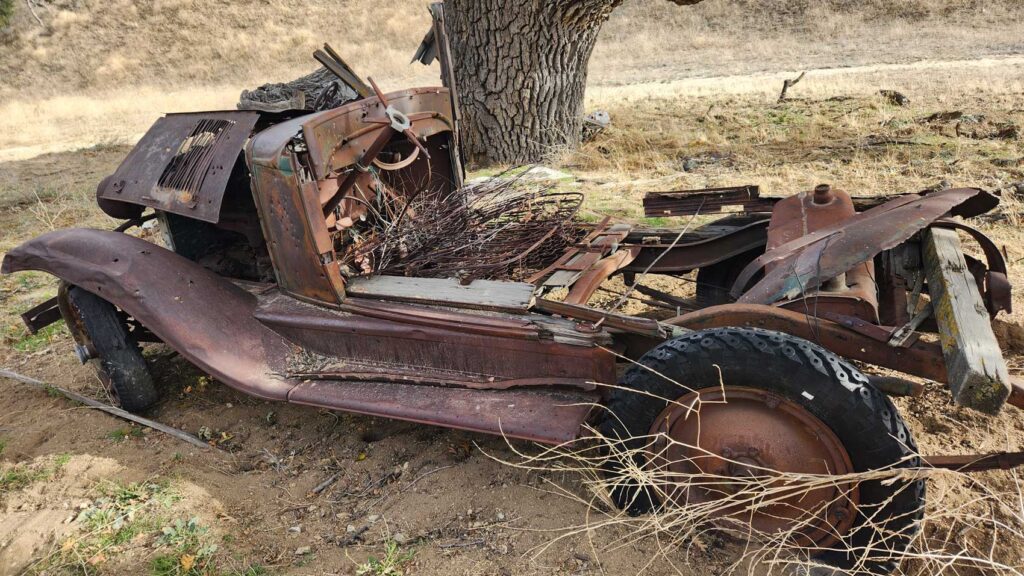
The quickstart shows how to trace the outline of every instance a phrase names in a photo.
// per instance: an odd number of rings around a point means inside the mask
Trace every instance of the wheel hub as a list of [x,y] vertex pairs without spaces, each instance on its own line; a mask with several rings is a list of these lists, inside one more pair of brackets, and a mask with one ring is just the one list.
[[768,535],[789,531],[801,546],[830,546],[848,532],[854,521],[858,497],[857,485],[826,481],[829,475],[844,475],[854,472],[848,453],[833,431],[799,404],[761,389],[742,387],[716,387],[690,392],[666,407],[654,422],[650,431],[655,440],[647,468],[654,473],[661,497],[676,505],[712,505],[719,500],[723,507],[711,516],[717,520],[743,521],[759,534]]

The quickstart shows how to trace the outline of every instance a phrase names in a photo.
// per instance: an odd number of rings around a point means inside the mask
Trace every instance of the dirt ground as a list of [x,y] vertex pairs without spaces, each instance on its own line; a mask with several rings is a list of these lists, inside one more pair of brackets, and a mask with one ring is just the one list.
[[[588,497],[578,475],[530,472],[500,462],[536,448],[496,438],[261,401],[238,393],[206,377],[162,345],[146,348],[164,398],[148,417],[210,439],[219,449],[205,450],[75,404],[48,390],[0,380],[0,574],[388,574],[387,566],[411,575],[521,575],[719,574],[730,565],[728,554],[716,547],[662,558],[656,540],[622,543],[623,529],[608,528],[557,538],[593,519],[594,510],[564,493]],[[854,68],[812,70],[786,103],[773,102],[785,73],[732,74],[723,68],[709,78],[689,78],[688,68],[655,74],[651,82],[613,82],[593,87],[587,104],[610,110],[614,127],[578,151],[552,158],[552,164],[574,176],[574,187],[587,193],[587,217],[605,214],[642,223],[639,202],[644,191],[759,182],[768,194],[787,195],[825,181],[858,193],[886,194],[948,184],[1002,191],[1004,207],[978,224],[1006,249],[1012,280],[1024,287],[1024,258],[1018,194],[1024,194],[1024,60],[992,54],[986,49],[945,54],[951,61]],[[89,127],[70,140],[90,147],[42,154],[18,148],[29,139],[9,132],[0,160],[0,253],[45,230],[71,226],[113,227],[116,223],[99,213],[91,200],[96,182],[116,168],[143,119],[115,116],[96,138],[102,119],[83,108],[78,115]],[[53,279],[39,273],[0,277],[0,366],[95,397],[104,394],[90,367],[78,364],[63,326],[32,337],[21,326],[16,314],[55,292]],[[932,383],[925,398],[897,402],[925,454],[1024,450],[1024,414],[1012,409],[992,418],[952,406],[948,394]],[[956,525],[952,542],[991,550],[1010,574],[1024,572],[1024,499],[1017,474],[991,471],[974,479],[941,478],[930,486],[932,514],[978,503],[1009,509],[995,543],[984,523]],[[998,329],[1013,374],[1024,373],[1024,297],[1017,291],[1014,314],[1003,317]],[[878,88],[900,89],[912,99],[909,107],[894,106],[877,95]],[[947,574],[982,574],[953,564]],[[1022,49],[1024,39],[1003,37],[1000,42]],[[922,575],[921,565],[909,563],[903,572]],[[927,120],[940,112],[956,112],[948,120]],[[632,302],[628,312],[652,312]],[[650,225],[679,224],[654,218]]]

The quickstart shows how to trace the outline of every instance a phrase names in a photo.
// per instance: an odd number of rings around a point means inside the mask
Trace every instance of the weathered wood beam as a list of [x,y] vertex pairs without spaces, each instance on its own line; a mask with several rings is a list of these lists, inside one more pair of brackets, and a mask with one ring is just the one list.
[[940,340],[949,376],[949,384],[955,403],[994,415],[1000,409],[1010,395],[1011,385],[1009,374],[974,277],[969,271],[955,229],[930,228],[925,231],[922,249],[925,269],[933,311],[939,330]]

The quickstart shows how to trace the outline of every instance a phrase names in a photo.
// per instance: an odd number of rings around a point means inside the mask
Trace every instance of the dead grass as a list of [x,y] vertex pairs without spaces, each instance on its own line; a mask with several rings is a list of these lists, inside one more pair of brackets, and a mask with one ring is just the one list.
[[[759,467],[745,478],[682,472],[690,465],[694,471],[711,466],[709,458],[732,462],[699,446],[685,445],[663,435],[612,440],[591,429],[588,437],[575,443],[528,453],[511,446],[516,458],[494,458],[512,468],[541,472],[560,480],[550,481],[543,491],[571,500],[589,510],[583,522],[551,530],[551,538],[527,553],[539,556],[563,539],[585,537],[599,557],[630,547],[645,546],[653,551],[647,566],[637,566],[637,574],[662,561],[681,575],[686,565],[711,565],[717,574],[773,575],[815,573],[830,574],[832,569],[813,556],[823,553],[850,553],[862,558],[852,573],[874,574],[889,562],[896,576],[950,576],[963,574],[1018,575],[1023,566],[1019,544],[1024,536],[1024,510],[1019,506],[1024,493],[1020,479],[1013,473],[996,472],[979,476],[923,467],[903,467],[903,462],[887,468],[842,475],[794,474]],[[870,508],[861,507],[865,523],[877,531],[874,537],[855,548],[842,542],[813,546],[800,534],[849,498],[855,485],[871,482],[900,486],[896,491],[909,489],[916,480],[926,480],[930,491],[919,529],[913,535],[888,531],[880,518],[876,520]],[[833,497],[818,503],[784,531],[759,531],[745,520],[753,514],[771,514],[781,502],[803,502],[805,496],[832,492]],[[661,502],[673,502],[646,515],[631,516],[617,506],[610,493],[622,486],[647,486]],[[669,454],[693,454],[698,463],[670,459]],[[714,499],[685,497],[692,492],[717,494]],[[649,461],[648,448],[662,446]],[[686,418],[700,418],[699,405]],[[895,543],[906,536],[906,547]],[[1001,476],[998,483],[990,483],[994,476]]]
[[[1021,3],[940,0],[884,1],[820,3],[773,0],[707,0],[699,7],[678,9],[661,0],[634,0],[619,11],[605,29],[593,62],[587,106],[609,109],[614,126],[592,143],[558,161],[577,178],[589,211],[642,222],[639,201],[645,191],[756,183],[768,194],[787,195],[825,181],[863,195],[910,191],[946,182],[955,186],[979,186],[1004,192],[1004,209],[979,225],[1007,249],[1012,282],[1023,287],[1024,234],[1020,229],[1020,202],[1008,190],[1024,178],[1022,139],[978,138],[956,133],[956,122],[923,122],[931,113],[957,110],[1024,127],[1024,57],[978,57],[1020,51]],[[232,107],[241,86],[288,78],[311,67],[308,54],[323,41],[330,41],[360,72],[380,76],[386,88],[435,82],[436,70],[406,65],[426,25],[425,0],[387,0],[372,12],[364,0],[335,3],[248,0],[217,5],[177,0],[64,4],[59,0],[42,12],[51,29],[39,31],[18,1],[14,24],[23,36],[0,51],[0,253],[46,229],[73,226],[111,227],[91,199],[96,182],[115,168],[127,148],[161,112]],[[998,573],[989,561],[1021,542],[1019,480],[1010,473],[996,472],[974,478],[930,472],[932,505],[919,548],[931,559],[910,559],[906,573]],[[967,453],[1021,448],[1024,420],[1012,410],[992,419],[950,406],[946,393],[932,386],[926,399],[898,402],[926,453]],[[29,342],[16,314],[54,292],[53,279],[40,273],[0,278],[0,323],[4,338],[0,360],[31,361],[17,347]],[[793,101],[775,104],[782,80],[800,69],[853,64],[862,67],[813,70],[791,93]],[[912,99],[910,107],[893,107],[876,95],[879,88],[898,89]],[[610,531],[649,530],[665,518],[609,526]],[[588,529],[617,517],[605,508],[577,535],[588,540]],[[1013,354],[1008,359],[1014,374],[1024,372],[1024,360]],[[982,560],[971,570],[963,563],[966,553]],[[910,63],[921,58],[965,61]],[[1019,289],[1014,308],[1024,310]],[[629,313],[650,311],[638,303]]]

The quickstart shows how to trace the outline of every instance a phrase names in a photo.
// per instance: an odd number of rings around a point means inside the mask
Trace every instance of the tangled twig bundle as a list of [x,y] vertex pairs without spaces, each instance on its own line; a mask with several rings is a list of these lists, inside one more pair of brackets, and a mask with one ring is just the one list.
[[569,244],[577,240],[581,232],[575,218],[583,199],[582,194],[553,191],[553,187],[531,184],[518,179],[494,178],[486,183],[445,194],[422,193],[400,206],[382,206],[368,231],[353,249],[350,257],[361,269],[381,273],[422,277],[448,277],[494,279],[521,279],[555,260]]

